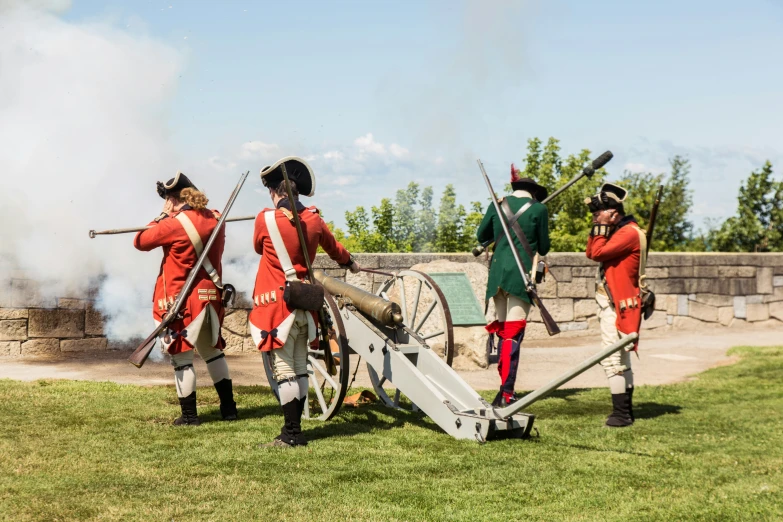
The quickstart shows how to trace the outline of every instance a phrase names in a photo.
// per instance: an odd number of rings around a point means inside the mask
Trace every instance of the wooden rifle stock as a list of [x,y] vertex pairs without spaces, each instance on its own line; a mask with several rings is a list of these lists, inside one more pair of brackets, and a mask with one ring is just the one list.
[[128,359],[136,368],[141,368],[149,356],[156,343],[157,338],[168,326],[172,322],[180,317],[180,310],[188,296],[195,282],[198,273],[227,218],[228,214],[242,187],[249,173],[242,174],[238,183],[231,195],[216,226],[212,232],[197,261],[191,270],[183,286],[172,307],[166,314],[161,322],[155,329],[134,351]]
[[[286,186],[288,198],[290,204],[295,226],[297,230],[301,247],[304,257],[309,279],[312,284],[321,284],[315,279],[298,212],[296,208],[296,204],[287,172],[284,161],[280,166]],[[329,338],[329,333],[327,330],[327,324],[323,306],[318,309],[318,318],[320,326],[321,339],[319,343],[319,347],[324,353],[324,360],[328,373],[333,376],[337,374],[337,369],[331,349],[332,345]]]
[[543,304],[534,287],[532,290],[528,288],[528,292],[533,302],[539,309],[542,321],[545,325],[547,331],[550,336],[560,333],[559,327]]
[[499,219],[506,238],[511,248],[511,251],[521,275],[526,289],[533,303],[539,308],[542,319],[545,323],[548,332],[550,336],[560,333],[560,329],[546,309],[538,295],[534,284],[530,279],[527,274],[519,256],[517,249],[502,210],[495,194],[488,176],[480,159],[477,161],[491,196],[495,210]]

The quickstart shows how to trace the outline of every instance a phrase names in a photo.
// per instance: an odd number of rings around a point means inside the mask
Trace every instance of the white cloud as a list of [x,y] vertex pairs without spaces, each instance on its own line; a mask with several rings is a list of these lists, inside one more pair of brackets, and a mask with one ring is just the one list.
[[407,158],[409,155],[409,150],[395,143],[392,143],[389,148],[389,150],[393,156],[400,159]]
[[208,159],[207,162],[211,167],[220,172],[222,172],[233,169],[237,166],[236,162],[224,159],[218,156],[213,156]]
[[346,176],[339,176],[329,179],[328,183],[333,185],[342,186],[348,185],[354,182],[357,178],[357,176],[344,175]]
[[338,150],[333,150],[327,152],[323,154],[323,158],[327,160],[343,160],[345,156],[344,157],[344,153]]
[[260,141],[250,141],[243,144],[240,151],[240,158],[246,160],[255,160],[259,159],[264,160],[275,160],[280,158],[280,147],[276,144],[271,144]]
[[629,162],[624,165],[624,169],[628,171],[635,172],[642,172],[646,171],[646,169],[645,164],[641,163],[637,163]]
[[366,153],[376,154],[382,156],[386,155],[386,147],[381,143],[375,141],[372,133],[369,133],[364,136],[354,139],[354,145],[359,149],[359,153],[362,157]]

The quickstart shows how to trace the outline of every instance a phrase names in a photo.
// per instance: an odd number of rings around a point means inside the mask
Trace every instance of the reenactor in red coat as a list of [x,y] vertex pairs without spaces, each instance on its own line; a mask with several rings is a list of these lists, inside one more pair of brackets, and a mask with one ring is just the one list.
[[[200,269],[193,287],[181,311],[182,318],[174,321],[160,338],[161,347],[171,356],[171,363],[174,367],[176,389],[183,415],[174,421],[175,425],[200,425],[196,405],[196,376],[193,366],[195,348],[206,365],[220,399],[220,410],[224,420],[235,420],[237,416],[232,384],[223,351],[225,343],[221,335],[221,327],[224,316],[222,297],[222,257],[225,241],[225,231],[221,230],[207,256],[207,260]],[[149,224],[149,228],[135,235],[134,245],[138,250],[147,251],[162,247],[163,257],[153,296],[153,318],[158,325],[176,299],[219,219],[219,212],[206,209],[208,200],[183,173],[178,174],[166,183],[158,183],[158,193],[165,201],[163,212]]]
[[[586,257],[600,263],[595,297],[599,306],[599,318],[603,348],[613,344],[623,335],[639,332],[642,318],[642,307],[640,287],[640,263],[642,259],[642,252],[646,250],[646,237],[633,216],[625,214],[623,204],[628,191],[618,186],[606,182],[597,194],[585,200],[593,216],[593,223],[586,249]],[[624,427],[634,423],[632,400],[634,387],[630,353],[638,348],[638,341],[627,350],[621,350],[601,362],[607,376],[612,397],[613,410],[605,422],[608,427]]]
[[[334,237],[315,206],[306,206],[299,201],[299,195],[314,196],[315,178],[313,172],[303,159],[288,156],[261,170],[261,181],[269,190],[274,208],[265,208],[256,218],[253,240],[254,249],[261,256],[253,293],[254,307],[249,315],[249,326],[252,337],[259,351],[271,351],[274,377],[277,381],[284,422],[280,435],[266,446],[287,447],[307,445],[301,430],[301,419],[309,388],[307,368],[308,347],[317,337],[315,312],[293,308],[283,299],[287,283],[307,279],[307,269],[292,212],[299,214],[309,256],[312,264],[319,246],[335,261],[355,273],[361,269],[351,255]],[[293,204],[289,201],[280,165],[284,163],[295,199]]]

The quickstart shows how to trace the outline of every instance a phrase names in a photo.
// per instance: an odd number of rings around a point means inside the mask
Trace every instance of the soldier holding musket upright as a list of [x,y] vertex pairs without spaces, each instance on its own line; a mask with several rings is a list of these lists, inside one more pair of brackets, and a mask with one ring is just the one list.
[[[515,400],[514,391],[521,344],[526,326],[526,320],[531,307],[531,300],[502,227],[494,204],[490,204],[477,231],[478,241],[483,244],[494,240],[495,248],[491,261],[485,300],[493,299],[497,319],[486,327],[492,341],[494,334],[500,338],[498,369],[501,381],[500,389],[493,402],[494,406],[506,406]],[[508,214],[507,221],[510,226],[514,221],[519,224],[530,249],[522,245],[515,233],[514,242],[526,272],[530,273],[535,254],[546,255],[550,247],[547,207],[539,202],[546,198],[548,190],[531,179],[519,177],[520,171],[511,164],[512,194],[500,200],[500,208]]]
[[[174,421],[175,425],[200,425],[196,404],[196,374],[193,367],[194,347],[206,363],[208,371],[220,399],[220,410],[224,421],[237,419],[237,411],[233,396],[232,382],[223,351],[225,343],[221,335],[221,327],[224,316],[222,273],[222,257],[225,241],[225,231],[221,230],[203,265],[199,270],[195,283],[181,310],[181,318],[176,320],[165,330],[160,339],[163,347],[171,356],[171,362],[174,367],[175,383],[182,415]],[[158,193],[165,201],[162,213],[149,224],[149,228],[135,235],[134,245],[138,250],[147,251],[162,247],[163,257],[153,296],[153,318],[158,325],[173,305],[217,224],[221,213],[206,208],[208,201],[185,174],[178,172],[176,176],[165,183],[158,182]]]
[[[602,338],[602,346],[606,347],[616,342],[621,336],[639,332],[642,316],[642,297],[640,287],[640,273],[644,273],[641,263],[645,262],[647,249],[645,232],[640,229],[635,218],[625,214],[623,203],[627,195],[626,189],[606,182],[595,195],[584,200],[593,216],[593,222],[587,243],[586,254],[588,258],[600,263],[596,291],[596,300],[599,306],[599,319]],[[605,422],[607,427],[622,427],[632,425],[634,421],[632,402],[634,387],[630,351],[622,350],[601,362],[607,376],[612,397],[613,410]],[[638,341],[627,349],[634,352],[638,347]]]
[[[309,389],[307,368],[308,346],[316,339],[317,311],[324,305],[323,290],[314,287],[315,281],[307,281],[308,266],[313,263],[319,245],[334,261],[356,273],[361,269],[351,255],[334,237],[315,206],[307,207],[299,201],[299,196],[313,196],[315,191],[315,177],[308,164],[298,157],[287,157],[261,170],[262,182],[268,189],[274,207],[265,209],[256,217],[253,241],[254,249],[261,256],[253,294],[254,307],[249,316],[249,329],[259,351],[271,351],[274,377],[277,381],[280,401],[284,417],[281,433],[268,446],[286,448],[308,444],[301,431],[301,419]],[[294,212],[298,214],[309,260],[305,259]],[[283,166],[289,178],[290,186],[284,181]],[[294,200],[289,200],[289,188]]]

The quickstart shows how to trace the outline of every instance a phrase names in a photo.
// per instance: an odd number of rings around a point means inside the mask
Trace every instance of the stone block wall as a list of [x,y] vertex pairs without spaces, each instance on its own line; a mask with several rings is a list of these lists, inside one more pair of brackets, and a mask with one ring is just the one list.
[[[650,320],[643,322],[643,329],[667,329],[728,328],[750,325],[783,325],[783,254],[652,253],[649,258],[648,281],[657,297],[656,310]],[[93,296],[43,297],[35,282],[20,277],[7,282],[0,289],[0,356],[34,356],[84,352],[98,353],[135,347],[133,340],[110,341],[104,336],[102,315],[93,307]],[[550,271],[545,282],[539,286],[539,292],[546,306],[562,329],[561,338],[597,335],[597,306],[594,299],[597,265],[578,253],[554,253],[547,256]],[[425,270],[429,263],[438,271],[438,261],[487,265],[487,257],[474,258],[471,254],[358,254],[357,260],[365,268],[394,272],[416,266]],[[230,353],[254,352],[247,326],[247,313],[253,305],[246,294],[239,294],[235,309],[227,311],[223,332]],[[328,274],[374,293],[387,276],[378,274],[350,274],[323,255],[318,255],[314,267],[326,270]],[[526,335],[527,341],[549,338],[536,310],[532,310]],[[484,284],[474,277],[472,282],[476,296],[483,306]]]
[[[0,307],[0,356],[30,356],[53,355],[70,352],[99,352],[108,350],[109,341],[103,334],[103,320],[99,312],[93,309],[91,301],[86,299],[62,298],[46,302],[33,303],[40,305],[55,305],[47,307]],[[31,283],[26,282],[24,287],[34,287]],[[37,298],[34,293],[33,299]]]

